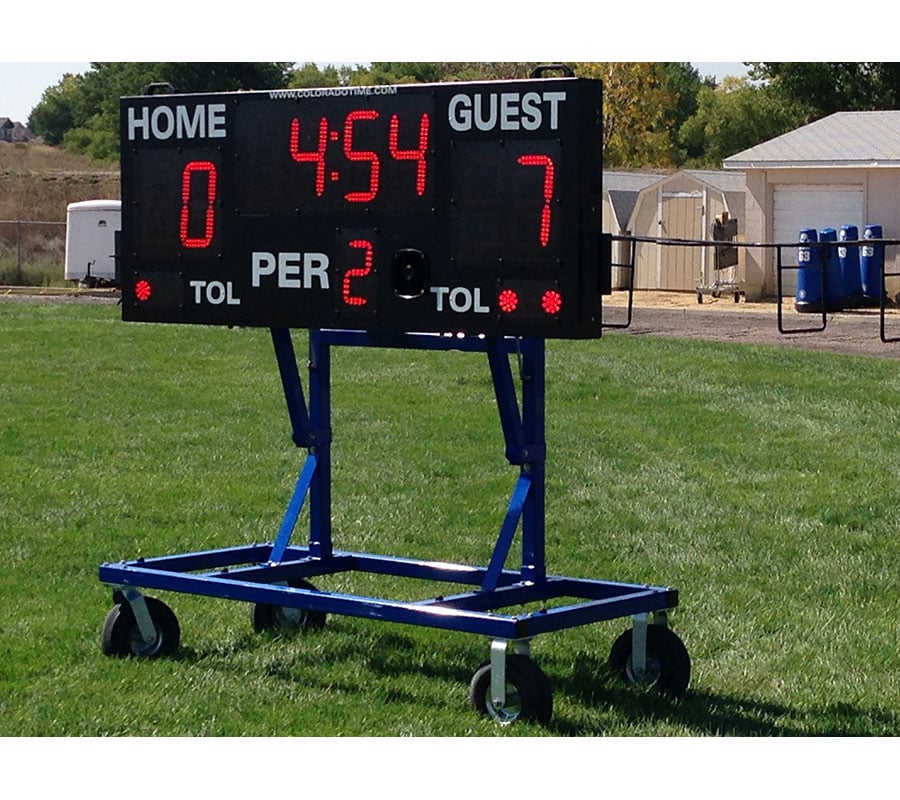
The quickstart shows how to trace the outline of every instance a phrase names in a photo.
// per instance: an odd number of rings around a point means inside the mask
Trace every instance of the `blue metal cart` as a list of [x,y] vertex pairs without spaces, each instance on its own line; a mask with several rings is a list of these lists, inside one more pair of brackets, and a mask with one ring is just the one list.
[[[169,606],[139,590],[163,590],[253,603],[252,622],[257,631],[280,626],[321,627],[329,613],[484,635],[490,640],[490,656],[475,672],[468,691],[471,707],[503,723],[525,718],[545,725],[551,718],[553,701],[550,680],[530,656],[530,641],[538,635],[629,616],[634,622],[612,645],[609,666],[627,682],[650,685],[677,696],[687,691],[691,664],[685,645],[667,626],[667,612],[679,602],[674,588],[548,575],[545,563],[545,347],[544,339],[373,333],[341,330],[311,330],[307,402],[289,329],[270,329],[295,442],[308,452],[274,542],[104,564],[99,568],[99,580],[114,587],[114,603],[102,630],[102,648],[108,655],[156,657],[175,652],[180,640],[180,626]],[[333,546],[331,522],[331,348],[337,346],[405,348],[486,353],[509,463],[519,471],[488,565],[471,566],[339,550]],[[317,578],[352,571],[446,583],[449,593],[408,601],[321,591],[314,586]],[[309,537],[305,545],[293,542],[300,513],[308,502]],[[517,530],[521,529],[521,564],[517,569],[506,567]]]

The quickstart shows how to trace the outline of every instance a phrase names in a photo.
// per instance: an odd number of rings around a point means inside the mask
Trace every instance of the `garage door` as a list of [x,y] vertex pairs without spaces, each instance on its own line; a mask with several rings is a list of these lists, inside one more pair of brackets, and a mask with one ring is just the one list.
[[[810,185],[806,186],[775,187],[774,196],[773,222],[774,222],[774,242],[781,243],[798,241],[800,229],[808,228],[822,229],[830,226],[839,231],[842,225],[856,225],[862,232],[864,212],[864,194],[862,185]],[[796,286],[796,271],[788,269],[782,275],[784,294],[794,295]],[[787,248],[782,251],[782,265],[797,267],[797,248]]]

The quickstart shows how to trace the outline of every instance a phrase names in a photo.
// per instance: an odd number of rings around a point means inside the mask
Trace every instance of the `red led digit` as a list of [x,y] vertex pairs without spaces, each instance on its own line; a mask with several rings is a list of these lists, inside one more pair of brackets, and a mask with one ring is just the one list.
[[517,293],[511,289],[503,289],[498,296],[498,306],[503,313],[511,313],[515,311],[518,306],[519,299]]
[[347,243],[349,247],[364,251],[363,258],[363,266],[347,270],[343,277],[341,293],[343,302],[347,305],[358,307],[368,304],[368,298],[352,294],[350,284],[352,279],[367,276],[372,272],[374,247],[371,242],[365,239],[356,239]]
[[316,163],[315,186],[315,193],[318,198],[324,194],[326,169],[325,160],[326,149],[328,144],[328,126],[327,119],[323,117],[319,122],[317,149],[310,151],[300,151],[300,123],[298,119],[294,118],[291,125],[290,140],[290,151],[294,160],[301,163]]
[[[191,161],[186,164],[182,174],[180,227],[179,232],[181,244],[187,248],[201,249],[209,246],[214,236],[215,224],[215,205],[217,194],[217,168],[211,161]],[[194,173],[202,173],[206,172],[206,203],[203,236],[190,236],[190,205]]]
[[358,121],[378,119],[379,113],[373,109],[367,110],[356,110],[349,113],[345,119],[343,141],[344,153],[348,160],[355,162],[370,162],[370,172],[369,187],[367,191],[350,192],[345,195],[345,199],[350,202],[369,202],[375,198],[379,189],[380,161],[376,152],[372,151],[353,150],[354,125]]
[[389,149],[393,158],[397,160],[408,160],[415,161],[417,165],[415,186],[417,195],[421,196],[425,193],[426,181],[426,161],[425,157],[428,146],[430,119],[428,114],[422,114],[419,123],[419,133],[418,148],[402,150],[399,147],[399,115],[393,114],[390,121],[389,138]]
[[553,161],[548,155],[522,155],[517,159],[518,163],[524,166],[537,166],[545,168],[543,187],[543,194],[544,204],[542,208],[539,231],[539,240],[542,247],[546,247],[549,241],[551,226],[551,203],[553,196],[555,184],[555,166]]

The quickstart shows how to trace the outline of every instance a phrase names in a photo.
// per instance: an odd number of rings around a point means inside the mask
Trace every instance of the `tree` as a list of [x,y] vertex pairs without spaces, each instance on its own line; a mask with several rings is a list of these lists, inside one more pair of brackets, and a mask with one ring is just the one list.
[[40,101],[30,114],[28,122],[29,129],[41,136],[48,145],[61,145],[65,132],[75,126],[75,110],[82,76],[66,73],[57,85],[47,88],[43,93]]
[[662,67],[667,86],[677,97],[673,118],[674,126],[678,128],[695,113],[698,107],[698,96],[702,86],[715,87],[714,79],[710,78],[701,79],[699,72],[689,63],[663,62]]
[[724,158],[793,129],[804,119],[809,109],[798,104],[782,92],[777,86],[755,85],[746,79],[729,77],[716,87],[704,86],[699,90],[697,111],[680,128],[678,138],[688,165],[719,168]]
[[[602,149],[606,167],[669,167],[683,164],[717,166],[723,158],[837,109],[896,107],[900,90],[900,65],[880,63],[842,64],[752,63],[751,80],[728,79],[718,88],[711,78],[702,79],[690,64],[673,62],[586,62],[569,64],[578,76],[600,78],[604,84]],[[29,126],[46,140],[98,158],[115,158],[118,152],[119,97],[143,93],[149,83],[167,82],[180,92],[215,92],[251,89],[528,78],[539,62],[378,62],[350,65],[295,64],[284,62],[209,63],[179,62],[99,62],[83,75],[67,75],[56,85],[47,89],[29,119]]]
[[377,85],[385,85],[395,83],[427,83],[441,80],[440,65],[436,62],[373,62],[368,68],[358,70],[354,77],[354,83],[369,83]]
[[678,97],[671,120],[670,135],[672,142],[673,161],[677,164],[683,164],[688,155],[680,144],[679,132],[686,122],[696,114],[699,106],[699,95],[702,88],[715,88],[715,80],[709,77],[701,79],[699,72],[690,63],[665,62],[663,68],[669,88]]
[[538,62],[441,62],[441,80],[452,81],[506,80],[529,78]]
[[809,107],[809,118],[803,121],[808,122],[838,111],[894,109],[900,107],[900,63],[892,62],[751,62],[751,78],[768,82],[780,89],[797,103]]
[[220,63],[198,62],[180,62],[178,63],[165,63],[156,65],[160,79],[171,83],[178,91],[193,92],[221,92],[243,90],[285,88],[293,66],[291,62],[226,62]]
[[491,80],[527,78],[537,64],[533,62],[373,62],[367,65],[358,65],[342,76],[343,82],[355,85],[376,85],[398,83],[420,83]]
[[180,92],[212,92],[252,89],[282,88],[286,86],[292,64],[279,62],[200,63],[188,62],[155,63],[147,62],[102,62],[91,64],[91,69],[82,75],[64,77],[57,86],[46,90],[31,116],[34,126],[33,130],[51,144],[63,143],[68,148],[101,159],[113,158],[118,154],[119,97],[142,94],[150,83],[165,82]]
[[[677,130],[696,111],[698,91],[703,84],[698,73],[690,64],[670,62],[611,63],[571,63],[577,75],[585,77],[598,77],[604,80],[604,156],[607,164],[615,166],[668,166],[681,160],[684,154],[678,149]],[[368,66],[355,69],[349,79],[352,84],[374,84],[445,81],[466,81],[529,78],[539,62],[374,62]]]
[[629,166],[660,167],[673,165],[676,156],[672,134],[680,97],[666,65],[661,62],[589,62],[576,65],[576,73],[584,77],[600,78],[603,82],[603,126],[602,143],[604,164],[608,167],[625,167]]
[[344,85],[342,74],[336,67],[330,65],[321,70],[316,63],[307,62],[292,71],[288,81],[288,88],[301,88],[330,87]]

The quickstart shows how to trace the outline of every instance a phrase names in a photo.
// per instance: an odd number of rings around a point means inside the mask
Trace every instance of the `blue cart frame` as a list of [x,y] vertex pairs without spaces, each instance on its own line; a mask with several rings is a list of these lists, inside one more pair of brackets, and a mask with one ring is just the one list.
[[[104,650],[111,654],[159,655],[176,648],[180,631],[172,613],[159,600],[144,597],[136,587],[236,600],[293,613],[301,620],[320,619],[329,613],[485,635],[491,640],[490,658],[474,676],[469,697],[475,708],[505,723],[520,717],[547,723],[552,705],[548,679],[530,659],[530,640],[537,635],[629,616],[634,626],[617,640],[610,654],[611,667],[632,683],[653,683],[677,695],[687,688],[690,665],[685,648],[667,625],[667,611],[678,605],[678,591],[672,588],[547,575],[545,561],[545,340],[420,334],[380,334],[359,331],[313,330],[309,332],[309,403],[305,398],[290,330],[273,328],[271,332],[295,444],[308,452],[274,542],[104,564],[99,568],[99,580],[114,587],[116,604],[104,628]],[[485,353],[491,373],[508,463],[520,469],[489,563],[483,567],[336,550],[331,537],[331,348],[335,346],[404,348]],[[318,591],[310,579],[350,571],[440,582],[470,590],[409,601]],[[303,506],[309,504],[309,540],[304,546],[292,542]],[[522,558],[518,570],[505,566],[520,526]],[[520,401],[510,361],[513,356],[519,366]],[[534,611],[522,611],[525,605],[538,605]]]

